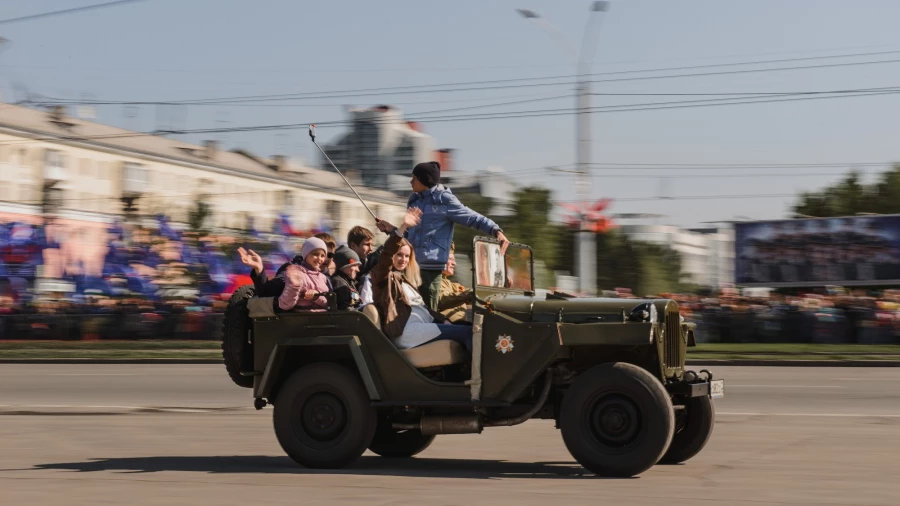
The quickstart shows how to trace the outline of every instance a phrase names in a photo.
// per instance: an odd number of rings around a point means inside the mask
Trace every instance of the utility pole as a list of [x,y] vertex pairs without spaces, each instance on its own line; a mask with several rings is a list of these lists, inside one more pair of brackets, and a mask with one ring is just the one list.
[[[545,20],[537,12],[527,9],[517,9],[519,14],[548,32],[555,41],[563,45],[566,51],[575,62],[577,67],[576,92],[576,167],[577,181],[576,186],[577,194],[582,206],[586,206],[592,194],[592,180],[590,172],[592,147],[590,105],[591,101],[590,68],[596,46],[597,30],[592,31],[592,21],[597,18],[592,14],[606,12],[610,2],[603,0],[592,2],[589,17],[584,32],[580,50],[578,54],[557,28]],[[596,238],[594,232],[588,228],[585,216],[581,216],[576,239],[576,276],[579,280],[579,292],[588,295],[596,295]]]

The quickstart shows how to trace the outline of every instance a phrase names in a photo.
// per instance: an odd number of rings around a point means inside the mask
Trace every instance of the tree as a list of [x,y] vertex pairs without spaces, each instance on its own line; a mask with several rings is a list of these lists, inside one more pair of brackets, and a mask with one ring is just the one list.
[[792,207],[796,217],[829,217],[854,215],[860,213],[866,213],[889,214],[900,213],[900,165],[895,164],[892,169],[885,172],[880,175],[878,182],[870,185],[861,184],[859,171],[852,171],[840,182],[817,192],[802,193],[799,197],[799,201]]
[[[530,245],[538,264],[545,267],[557,265],[562,237],[562,228],[551,222],[550,216],[554,206],[551,199],[552,193],[549,189],[535,187],[526,187],[516,192],[514,196],[513,213],[512,219],[507,219],[503,225],[505,234],[510,241]],[[553,276],[551,272],[540,272],[542,286],[553,284]],[[536,267],[536,278],[538,273]]]
[[189,227],[192,232],[200,233],[205,232],[204,223],[211,213],[209,204],[206,201],[206,195],[201,195],[197,197],[195,208],[189,211],[188,222]]
[[[457,252],[471,256],[473,249],[472,244],[474,237],[481,234],[480,232],[457,224],[454,229],[454,245]],[[457,196],[462,203],[474,211],[487,216],[493,204],[492,199],[473,192],[459,193]]]
[[[505,234],[510,241],[528,245],[533,249],[535,262],[535,284],[540,287],[551,286],[554,282],[552,270],[559,262],[559,253],[561,249],[562,227],[555,224],[550,219],[553,208],[552,191],[538,187],[525,187],[515,193],[511,216],[504,217],[490,216],[494,200],[476,193],[462,193],[458,195],[461,202],[477,212],[491,218],[503,229]],[[484,234],[476,230],[461,226],[456,226],[454,232],[454,241],[457,252],[471,257],[473,237]]]
[[[635,241],[620,231],[614,229],[607,232],[596,234],[597,283],[598,289],[630,288],[635,295],[642,296],[652,295],[664,292],[680,292],[690,287],[681,282],[681,259],[679,253],[664,245]],[[560,261],[555,267],[559,270],[571,270],[575,260],[574,249],[576,245],[574,228],[567,228],[562,234]]]

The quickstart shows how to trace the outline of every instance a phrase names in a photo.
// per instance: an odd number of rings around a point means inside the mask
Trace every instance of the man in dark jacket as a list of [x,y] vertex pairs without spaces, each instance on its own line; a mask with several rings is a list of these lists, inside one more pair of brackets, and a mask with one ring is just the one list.
[[369,230],[361,226],[356,226],[349,231],[347,238],[347,246],[357,254],[360,263],[358,280],[369,273],[377,265],[380,255],[384,248],[383,245],[374,249],[374,234]]
[[335,266],[335,272],[331,279],[332,284],[335,294],[337,306],[338,310],[358,309],[362,303],[356,285],[361,263],[357,254],[354,250],[342,244],[335,252],[334,260]]

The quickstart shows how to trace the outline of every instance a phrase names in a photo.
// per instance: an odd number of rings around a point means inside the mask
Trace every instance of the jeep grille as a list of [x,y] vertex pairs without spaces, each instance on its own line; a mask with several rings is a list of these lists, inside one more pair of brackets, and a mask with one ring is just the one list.
[[663,361],[667,377],[679,376],[683,365],[681,361],[683,355],[682,351],[683,343],[681,336],[681,330],[680,313],[676,310],[671,310],[666,312],[665,323],[665,330],[663,348]]

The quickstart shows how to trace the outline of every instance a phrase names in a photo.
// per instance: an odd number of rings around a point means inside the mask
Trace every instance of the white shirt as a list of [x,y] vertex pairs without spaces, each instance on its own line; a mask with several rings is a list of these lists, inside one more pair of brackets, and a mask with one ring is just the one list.
[[434,319],[424,304],[424,300],[416,289],[407,283],[404,282],[402,286],[406,297],[410,304],[412,310],[403,332],[400,336],[392,340],[395,346],[399,349],[406,349],[415,347],[425,343],[439,336],[441,333],[438,326],[434,323]]
[[361,288],[359,292],[361,300],[362,305],[365,305],[374,303],[372,291],[371,281],[369,275],[365,275],[362,280]]

